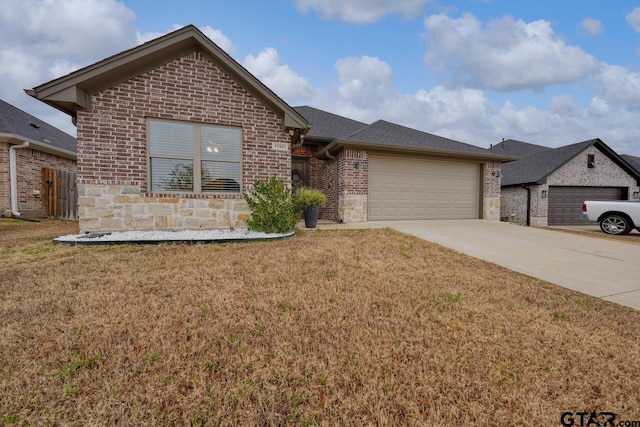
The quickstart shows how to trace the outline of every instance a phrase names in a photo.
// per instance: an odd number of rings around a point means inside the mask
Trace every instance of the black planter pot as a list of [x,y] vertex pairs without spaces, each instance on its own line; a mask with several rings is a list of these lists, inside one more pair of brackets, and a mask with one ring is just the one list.
[[319,214],[320,207],[316,205],[312,205],[304,208],[304,212],[305,228],[316,228]]

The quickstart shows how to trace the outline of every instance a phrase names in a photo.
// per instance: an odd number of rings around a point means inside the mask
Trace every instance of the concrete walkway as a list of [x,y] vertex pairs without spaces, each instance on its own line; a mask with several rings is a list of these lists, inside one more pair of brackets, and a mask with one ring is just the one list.
[[[604,239],[590,236],[586,233],[574,234],[530,227],[524,227],[506,223],[478,220],[434,220],[430,221],[381,221],[357,224],[319,224],[319,228],[375,228],[388,227],[456,250],[461,252],[567,288],[640,310],[640,244],[625,242],[624,239]],[[640,233],[626,237],[640,240]]]

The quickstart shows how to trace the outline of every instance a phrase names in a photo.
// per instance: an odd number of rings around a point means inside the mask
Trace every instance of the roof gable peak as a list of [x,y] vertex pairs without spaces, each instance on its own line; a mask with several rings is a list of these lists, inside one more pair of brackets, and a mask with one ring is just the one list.
[[78,111],[91,108],[91,95],[92,95],[189,53],[195,51],[203,52],[212,62],[273,110],[283,117],[283,127],[290,129],[299,129],[306,132],[308,124],[304,118],[197,28],[193,25],[188,25],[128,50],[124,51],[64,76],[26,91],[30,95],[72,116]]

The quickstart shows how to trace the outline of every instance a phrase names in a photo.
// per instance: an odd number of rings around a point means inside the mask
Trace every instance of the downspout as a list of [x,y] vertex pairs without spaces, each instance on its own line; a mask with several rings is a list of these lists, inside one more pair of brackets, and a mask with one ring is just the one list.
[[339,223],[342,223],[342,218],[339,217],[339,166],[337,158],[333,156],[328,150],[324,152],[328,159],[335,160],[336,165],[335,178],[335,198],[336,206],[335,217]]
[[17,163],[15,149],[26,148],[30,145],[28,141],[24,141],[21,145],[12,145],[9,149],[9,157],[10,179],[11,212],[13,216],[18,217],[22,215],[18,210],[18,202],[17,179]]
[[291,146],[291,150],[292,152],[299,147],[303,145],[305,136],[304,134],[300,134],[298,141],[299,142],[297,142]]
[[531,207],[531,188],[523,185],[523,188],[526,189],[527,193],[526,214],[526,225],[530,227],[530,223],[531,213],[530,211]]

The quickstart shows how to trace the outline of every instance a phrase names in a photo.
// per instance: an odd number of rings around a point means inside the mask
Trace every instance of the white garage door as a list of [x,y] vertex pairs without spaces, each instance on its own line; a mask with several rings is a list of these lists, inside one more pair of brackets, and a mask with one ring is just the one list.
[[368,187],[368,220],[427,219],[471,219],[480,218],[480,164],[470,163],[451,162],[404,158],[369,156]]

